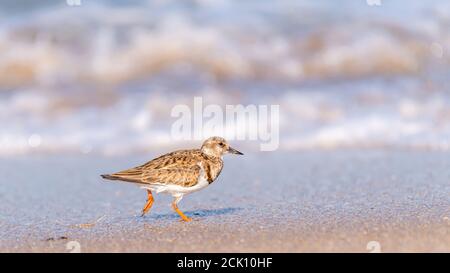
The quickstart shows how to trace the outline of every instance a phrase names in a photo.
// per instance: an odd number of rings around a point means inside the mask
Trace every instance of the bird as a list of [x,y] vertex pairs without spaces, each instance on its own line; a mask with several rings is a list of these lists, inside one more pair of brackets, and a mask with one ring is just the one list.
[[201,190],[213,183],[221,173],[223,166],[223,154],[229,154],[244,155],[241,152],[231,147],[224,138],[215,136],[209,138],[204,141],[200,149],[180,150],[165,154],[147,162],[142,165],[111,174],[103,174],[101,177],[108,180],[115,180],[133,183],[147,190],[147,201],[142,211],[141,217],[149,211],[152,206],[154,201],[153,192],[171,194],[173,198],[172,205],[173,210],[178,213],[182,220],[188,222],[193,219],[188,217],[178,208],[178,204],[185,195]]

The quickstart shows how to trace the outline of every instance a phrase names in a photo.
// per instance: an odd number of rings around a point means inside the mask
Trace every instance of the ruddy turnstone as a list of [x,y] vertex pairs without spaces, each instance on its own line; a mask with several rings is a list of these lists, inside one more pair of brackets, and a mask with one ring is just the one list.
[[220,137],[211,137],[205,141],[200,149],[185,150],[181,150],[166,154],[152,160],[140,166],[111,174],[100,175],[103,179],[117,180],[134,183],[147,190],[148,198],[142,212],[142,217],[149,211],[154,201],[152,191],[171,194],[174,198],[172,205],[173,209],[179,214],[184,221],[190,221],[191,219],[178,209],[177,205],[184,195],[197,191],[204,188],[214,182],[221,172],[223,165],[222,156],[227,153],[242,155],[242,153],[230,147],[226,140]]

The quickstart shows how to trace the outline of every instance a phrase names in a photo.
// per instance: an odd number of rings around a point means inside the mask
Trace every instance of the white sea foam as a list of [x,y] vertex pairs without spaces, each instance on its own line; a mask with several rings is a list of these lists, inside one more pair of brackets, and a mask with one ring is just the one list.
[[[361,25],[352,24],[338,20],[334,22],[317,22],[312,26],[306,25],[301,32],[289,28],[292,23],[289,18],[273,22],[281,14],[289,12],[275,4],[272,21],[253,14],[246,21],[240,17],[247,15],[244,11],[233,16],[228,9],[223,12],[222,16],[231,16],[235,21],[225,23],[218,19],[205,18],[207,24],[200,24],[197,18],[207,11],[201,8],[191,13],[182,10],[174,13],[165,12],[161,7],[151,11],[152,5],[142,8],[109,6],[87,3],[81,8],[63,7],[48,9],[14,20],[0,28],[0,58],[0,87],[13,87],[29,84],[45,85],[59,83],[78,83],[82,81],[99,84],[119,83],[155,74],[180,64],[187,64],[197,72],[204,72],[215,78],[306,80],[310,78],[319,78],[364,76],[376,74],[405,73],[416,73],[430,57],[430,45],[434,45],[431,51],[436,52],[436,44],[440,45],[439,53],[449,47],[449,35],[440,30],[439,21],[427,28],[413,29],[408,24],[378,23],[376,18],[365,21],[358,19]],[[442,57],[448,60],[449,56],[442,53]],[[258,22],[256,29],[253,20]]]
[[[335,4],[312,3],[317,1],[268,1],[261,5],[253,1],[188,1],[184,4],[171,1],[140,1],[138,5],[118,5],[113,1],[85,2],[77,9],[66,5],[46,6],[36,10],[11,13],[2,9],[0,36],[0,155],[53,152],[124,154],[193,144],[172,140],[170,110],[177,104],[192,104],[193,96],[202,96],[205,103],[222,105],[231,104],[280,105],[280,149],[297,149],[355,147],[400,147],[448,149],[450,132],[450,97],[446,78],[450,60],[450,35],[444,26],[448,19],[446,0],[426,3],[414,0],[406,8],[397,1],[391,1],[379,9],[350,1],[339,3],[350,9],[333,9]],[[241,143],[249,149],[259,146],[251,142]]]

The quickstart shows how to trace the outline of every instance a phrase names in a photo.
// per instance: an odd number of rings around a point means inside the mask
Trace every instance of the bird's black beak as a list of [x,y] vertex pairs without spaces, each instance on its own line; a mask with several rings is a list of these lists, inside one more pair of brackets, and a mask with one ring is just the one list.
[[229,147],[228,150],[229,153],[240,155],[242,155],[244,154],[239,151],[233,148]]

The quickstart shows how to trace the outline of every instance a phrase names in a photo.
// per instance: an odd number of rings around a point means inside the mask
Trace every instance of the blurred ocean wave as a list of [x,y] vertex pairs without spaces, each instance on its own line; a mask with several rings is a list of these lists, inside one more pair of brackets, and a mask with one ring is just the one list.
[[45,1],[31,5],[26,1],[0,1],[0,151],[0,156],[36,152],[63,152],[117,154],[145,151],[180,144],[171,142],[170,127],[174,119],[169,116],[171,108],[179,103],[191,105],[194,96],[204,96],[205,103],[224,104],[279,104],[281,113],[280,137],[282,149],[336,148],[343,147],[390,147],[448,149],[450,130],[450,95],[447,81],[450,64],[450,4],[446,1],[383,1],[381,6],[370,6],[364,1],[132,1],[81,1],[81,6],[68,6],[65,1]]

